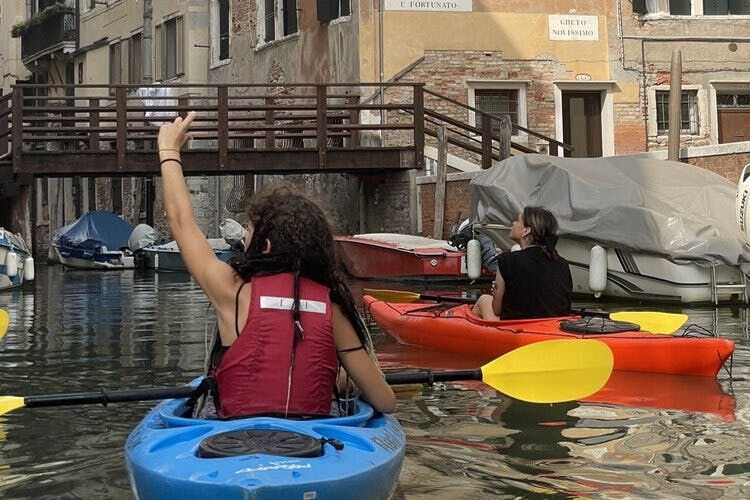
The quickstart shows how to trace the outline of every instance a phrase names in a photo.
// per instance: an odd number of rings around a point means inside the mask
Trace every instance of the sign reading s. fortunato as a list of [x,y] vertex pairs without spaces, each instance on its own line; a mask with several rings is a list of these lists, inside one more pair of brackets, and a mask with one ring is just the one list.
[[472,12],[472,0],[385,0],[385,10],[420,11],[447,12]]

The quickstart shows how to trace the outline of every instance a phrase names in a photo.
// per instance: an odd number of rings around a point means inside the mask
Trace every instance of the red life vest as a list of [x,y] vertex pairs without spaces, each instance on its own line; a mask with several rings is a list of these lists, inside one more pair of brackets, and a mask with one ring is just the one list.
[[338,360],[333,334],[331,303],[328,288],[304,277],[300,277],[299,289],[300,307],[300,320],[304,336],[293,346],[294,326],[292,309],[294,293],[294,273],[282,273],[271,275],[252,277],[251,296],[248,318],[239,336],[224,354],[214,374],[218,385],[219,401],[219,417],[226,418],[262,414],[301,415],[330,415],[332,395],[338,368]]

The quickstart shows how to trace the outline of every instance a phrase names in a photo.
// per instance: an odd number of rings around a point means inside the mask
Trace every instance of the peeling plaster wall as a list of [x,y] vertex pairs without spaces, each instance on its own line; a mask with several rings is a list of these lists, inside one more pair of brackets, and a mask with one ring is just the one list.
[[[232,4],[230,51],[231,62],[210,68],[208,74],[208,83],[298,83],[359,82],[358,2],[352,1],[352,15],[322,25],[317,19],[316,0],[298,0],[298,33],[270,42],[263,41],[258,31],[259,19],[256,0],[234,0]],[[318,201],[326,212],[337,233],[355,233],[359,226],[358,214],[359,178],[344,174],[310,174],[312,175],[258,176],[258,185],[269,186],[283,182],[291,184]],[[313,93],[313,88],[303,91]]]

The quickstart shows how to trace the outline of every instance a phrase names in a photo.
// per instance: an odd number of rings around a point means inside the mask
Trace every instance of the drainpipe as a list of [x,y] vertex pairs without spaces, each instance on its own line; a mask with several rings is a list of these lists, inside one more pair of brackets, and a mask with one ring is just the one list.
[[[385,0],[379,0],[379,21],[378,25],[379,61],[379,83],[384,83],[384,63],[383,58],[384,54],[383,27],[384,16],[383,12]],[[380,109],[380,120],[381,124],[385,124],[385,109]],[[384,105],[384,88],[381,84],[380,91],[380,104]]]
[[153,30],[152,21],[152,4],[151,0],[144,0],[143,7],[143,24],[142,47],[143,81],[144,84],[151,84],[153,81],[152,66],[152,34]]
[[[151,0],[143,0],[143,23],[142,46],[142,59],[143,71],[142,80],[143,84],[148,85],[153,84],[152,61],[152,31],[153,33],[152,18],[153,14]],[[145,199],[144,201],[146,209],[146,224],[154,227],[154,212],[153,208],[155,195],[154,176],[148,176],[144,178],[145,188]]]

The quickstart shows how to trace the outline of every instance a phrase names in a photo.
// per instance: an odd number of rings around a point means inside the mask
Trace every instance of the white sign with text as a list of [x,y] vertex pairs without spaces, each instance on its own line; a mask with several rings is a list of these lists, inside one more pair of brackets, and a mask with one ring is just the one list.
[[549,39],[557,41],[599,41],[598,16],[562,15],[548,15],[549,33]]
[[385,0],[385,10],[420,11],[451,12],[472,12],[472,0]]

